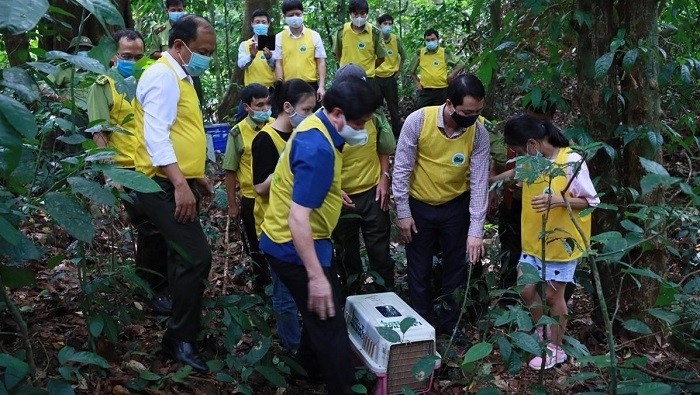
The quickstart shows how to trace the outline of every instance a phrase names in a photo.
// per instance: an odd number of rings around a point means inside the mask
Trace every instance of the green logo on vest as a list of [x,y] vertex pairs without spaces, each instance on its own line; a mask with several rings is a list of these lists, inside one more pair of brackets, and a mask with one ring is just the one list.
[[435,67],[439,67],[440,63],[438,60],[434,60],[433,63],[433,64]]
[[552,189],[548,187],[546,187],[545,189],[544,187],[543,194],[548,195],[553,195],[554,193]]
[[395,53],[391,50],[387,50],[387,55],[389,56],[391,56]]
[[366,48],[366,45],[364,41],[359,41],[357,45],[360,50],[361,48],[361,50]]
[[301,53],[305,53],[307,51],[307,47],[304,45],[302,45],[299,49]]
[[453,155],[452,160],[452,164],[455,166],[460,166],[464,165],[465,161],[465,155],[462,153],[457,153]]

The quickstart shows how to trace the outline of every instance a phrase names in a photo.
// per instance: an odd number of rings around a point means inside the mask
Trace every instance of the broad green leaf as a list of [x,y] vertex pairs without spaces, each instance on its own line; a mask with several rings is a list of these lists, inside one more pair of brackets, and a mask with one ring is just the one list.
[[34,272],[28,269],[20,267],[10,266],[0,263],[0,274],[6,287],[14,289],[35,284],[36,279]]
[[17,261],[25,261],[39,258],[41,254],[32,241],[26,236],[22,235],[19,244],[13,245],[7,242],[2,238],[0,238],[0,255],[5,255]]
[[282,375],[275,368],[267,366],[256,366],[255,369],[258,372],[264,377],[275,387],[279,388],[283,388],[287,387],[286,381]]
[[614,53],[610,52],[604,54],[596,60],[595,65],[595,78],[600,79],[604,77],[608,72],[611,66],[614,59]]
[[48,0],[24,0],[20,1],[14,0],[0,0],[0,28],[0,32],[6,32],[12,35],[17,35],[33,29],[38,23],[47,11],[49,7]]
[[522,332],[515,332],[511,334],[512,343],[517,347],[521,349],[534,355],[538,355],[541,354],[541,349],[539,345],[537,340],[533,336],[533,335]]
[[105,323],[103,318],[101,314],[97,314],[89,317],[88,321],[88,325],[90,333],[95,338],[99,337],[102,333]]
[[52,257],[47,260],[47,265],[46,265],[48,269],[52,269],[62,263],[62,261],[67,257],[63,254],[59,254]]
[[639,226],[631,221],[627,219],[624,219],[620,224],[623,228],[631,232],[642,233],[644,233],[644,229]]
[[105,359],[99,355],[92,352],[84,351],[77,351],[67,359],[70,361],[77,362],[83,364],[90,365],[94,365],[106,369],[110,367],[109,363]]
[[516,321],[519,330],[526,332],[530,332],[533,328],[533,323],[529,313],[523,310],[518,311],[513,313],[516,315]]
[[44,62],[29,62],[26,64],[34,68],[39,71],[48,75],[55,75],[60,71],[59,67],[50,63]]
[[45,196],[45,209],[54,221],[55,221],[72,236],[84,242],[91,242],[95,235],[95,230],[90,216],[80,205],[77,201],[71,197],[58,192],[51,192]]
[[464,357],[463,363],[468,363],[477,361],[487,357],[491,353],[493,349],[493,344],[486,342],[481,342],[476,344],[469,348]]
[[230,375],[222,372],[218,372],[215,377],[217,381],[228,383],[234,383],[237,381]]
[[94,46],[89,52],[90,57],[97,60],[108,70],[110,69],[110,63],[112,58],[117,51],[117,45],[111,37],[110,35],[103,35],[100,39],[98,45]]
[[16,100],[6,95],[0,95],[0,111],[4,116],[9,124],[18,132],[23,136],[27,138],[35,138],[38,128],[33,114],[22,104]]
[[566,383],[570,384],[574,383],[581,382],[597,378],[601,375],[600,374],[595,372],[582,372],[573,375],[566,379]]
[[46,53],[46,58],[50,60],[58,59],[62,59],[70,63],[76,67],[99,74],[105,74],[106,70],[104,66],[97,60],[89,57],[85,57],[76,55],[72,55],[65,52],[59,51],[50,51]]
[[512,321],[513,320],[511,311],[505,311],[495,320],[494,325],[497,326],[501,326],[506,324]]
[[650,308],[652,309],[647,310],[649,314],[665,322],[670,325],[672,325],[680,320],[680,316],[677,314],[671,311],[654,308]]
[[426,355],[419,360],[412,368],[412,376],[418,381],[423,381],[429,378],[432,374],[435,368],[435,362],[440,359],[435,355]]
[[82,195],[94,202],[101,205],[114,206],[116,202],[115,196],[101,185],[96,182],[80,177],[70,177],[66,180],[71,186],[71,188],[74,193]]
[[402,333],[404,334],[416,323],[416,319],[413,317],[408,317],[404,318],[400,323],[400,328]]
[[26,70],[18,67],[11,67],[2,71],[2,84],[14,90],[22,101],[29,103],[37,101],[41,98],[41,96],[37,85],[32,78],[31,78]]
[[368,393],[367,389],[364,385],[360,384],[356,384],[352,386],[351,389],[354,393],[361,394],[366,394]]
[[637,395],[663,395],[670,394],[674,388],[668,384],[659,382],[650,382],[648,383],[644,383],[640,384],[637,390]]
[[397,343],[401,341],[401,337],[400,336],[394,329],[384,326],[378,326],[376,327],[375,327],[379,334],[385,339],[391,343]]
[[486,387],[479,389],[476,393],[476,395],[500,395],[501,391],[497,388],[493,387]]
[[49,395],[73,395],[76,393],[70,383],[66,381],[50,379],[47,388]]
[[687,65],[682,65],[680,70],[681,80],[687,85],[692,85],[693,83],[693,78],[689,68]]
[[638,51],[637,47],[626,52],[623,58],[623,68],[625,71],[629,71],[634,65],[639,55],[639,49]]
[[634,319],[630,319],[623,323],[623,327],[632,332],[644,334],[651,334],[652,332],[648,325],[638,320]]
[[516,45],[516,43],[512,41],[506,41],[497,46],[497,47],[493,50],[497,52],[517,46]]
[[221,371],[224,367],[226,363],[222,360],[210,360],[208,361],[207,362],[207,367],[209,368],[210,372],[217,372]]
[[21,242],[22,238],[22,233],[11,223],[4,218],[5,217],[0,216],[0,238],[4,239],[13,246],[17,246]]
[[9,354],[0,354],[0,367],[4,367],[5,385],[9,391],[11,390],[26,378],[29,374],[29,367],[27,363]]
[[639,159],[642,166],[648,173],[655,174],[663,176],[670,176],[667,170],[660,164],[654,161],[641,157]]
[[592,23],[592,21],[589,13],[586,12],[579,9],[575,9],[577,10],[574,13],[574,19],[582,26],[586,26],[591,27]]
[[92,13],[100,23],[106,31],[110,31],[108,25],[111,25],[123,28],[125,26],[124,23],[123,17],[113,3],[109,0],[74,0],[84,7],[88,11]]
[[658,188],[672,184],[674,180],[674,178],[657,174],[646,174],[640,181],[640,186],[642,195],[646,195],[654,191]]
[[660,150],[663,144],[664,140],[662,134],[654,131],[649,131],[646,135],[649,142],[654,152],[656,152]]
[[140,370],[138,371],[139,375],[139,379],[140,378],[147,381],[157,381],[161,380],[161,376],[155,373],[148,370]]
[[170,376],[173,381],[180,383],[185,383],[187,379],[192,371],[192,367],[188,365],[184,365],[174,373]]
[[[83,143],[88,140],[76,131],[74,134],[63,135],[58,137],[57,140],[65,143],[71,145],[78,145]],[[70,128],[66,128],[59,126],[63,130],[69,133],[73,133],[74,124],[70,122],[60,119],[56,119],[55,121],[57,125],[62,125]]]
[[269,350],[271,345],[271,341],[270,337],[264,337],[252,347],[249,352],[245,357],[245,362],[249,365],[253,365],[262,359],[266,355]]
[[505,336],[501,335],[497,335],[496,340],[496,342],[499,348],[503,361],[506,362],[509,360],[512,352],[512,347],[509,341]]
[[564,343],[562,346],[568,354],[576,358],[579,358],[590,355],[590,352],[585,345],[581,343],[578,339],[564,334],[563,340],[564,338]]
[[163,191],[158,184],[150,178],[139,172],[124,169],[110,168],[103,171],[105,176],[122,185],[123,187],[144,193],[153,193]]

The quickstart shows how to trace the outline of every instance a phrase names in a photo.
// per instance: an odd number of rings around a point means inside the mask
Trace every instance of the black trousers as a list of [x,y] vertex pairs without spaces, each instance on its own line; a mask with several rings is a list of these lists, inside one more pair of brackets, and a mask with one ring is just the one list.
[[[195,342],[200,326],[202,298],[209,272],[211,267],[212,257],[208,242],[198,219],[184,224],[176,221],[174,216],[176,204],[174,194],[175,187],[168,180],[157,177],[153,179],[159,184],[163,191],[156,193],[136,193],[138,199],[135,208],[145,215],[159,232],[157,237],[161,237],[168,249],[167,260],[167,275],[173,303],[173,313],[167,324],[167,335],[181,341]],[[194,183],[190,181],[190,186],[198,198]]]
[[[458,323],[459,307],[454,297],[455,290],[459,287],[465,285],[468,272],[466,250],[466,243],[469,226],[469,193],[465,193],[450,201],[440,205],[434,206],[409,197],[409,206],[418,231],[412,235],[412,241],[406,245],[406,251],[408,270],[408,294],[411,307],[424,318],[435,324],[437,332],[450,333]],[[440,282],[440,301],[447,306],[436,318],[433,309],[433,299],[431,289],[431,279],[433,275],[433,258],[434,246],[436,242],[440,243],[443,264]]]
[[[361,290],[360,280],[363,268],[360,252],[360,231],[362,233],[369,263],[369,270],[377,272],[384,282],[383,286],[377,285],[378,292],[392,291],[394,287],[394,264],[390,257],[390,221],[389,212],[381,209],[379,201],[375,200],[376,186],[367,191],[349,196],[355,204],[355,209],[342,209],[339,221],[333,233],[338,253],[336,260],[341,282],[344,292],[348,295],[360,294]],[[355,281],[349,284],[348,277],[356,275]]]
[[501,269],[500,273],[499,284],[499,289],[507,289],[517,284],[517,268],[522,250],[521,239],[521,221],[522,201],[519,199],[513,199],[510,209],[503,201],[499,206],[499,212],[498,225],[499,239],[501,243],[500,256]]
[[308,276],[304,266],[282,261],[266,254],[270,266],[282,282],[289,290],[296,303],[303,318],[303,323],[300,346],[297,355],[298,362],[308,372],[320,372],[323,376],[327,394],[353,394],[352,387],[355,379],[352,361],[352,353],[339,293],[339,286],[336,272],[332,267],[322,269],[331,286],[335,307],[335,316],[322,321],[316,313],[308,311]]
[[251,198],[241,197],[241,218],[243,222],[243,226],[249,249],[250,255],[254,263],[253,264],[254,279],[253,284],[255,292],[262,293],[267,285],[271,283],[271,281],[268,269],[268,264],[265,259],[259,248],[259,242],[256,230],[254,212],[255,199]]
[[422,108],[428,106],[432,106],[445,104],[446,96],[447,87],[443,88],[423,88],[417,92],[417,102],[418,108]]
[[387,108],[389,112],[392,129],[394,136],[398,138],[401,128],[401,122],[399,110],[398,81],[396,77],[376,77],[376,82],[380,90],[381,97],[386,101]]

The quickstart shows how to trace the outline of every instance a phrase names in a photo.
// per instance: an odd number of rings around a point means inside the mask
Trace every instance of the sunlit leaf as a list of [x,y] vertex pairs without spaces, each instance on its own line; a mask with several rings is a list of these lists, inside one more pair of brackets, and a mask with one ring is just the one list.
[[476,344],[469,348],[464,357],[463,363],[468,363],[477,361],[487,357],[491,353],[493,349],[493,345],[488,342],[481,342]]
[[24,33],[34,28],[48,10],[49,4],[48,0],[24,0],[20,1],[14,0],[0,0],[0,28],[0,32],[7,32],[13,35]]
[[615,54],[611,52],[607,52],[597,59],[595,63],[595,78],[600,79],[604,77],[608,72],[612,64]]

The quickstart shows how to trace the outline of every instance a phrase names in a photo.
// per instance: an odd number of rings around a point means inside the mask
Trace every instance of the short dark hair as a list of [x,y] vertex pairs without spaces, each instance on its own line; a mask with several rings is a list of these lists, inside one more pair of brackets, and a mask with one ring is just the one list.
[[356,121],[374,112],[380,105],[379,98],[369,84],[365,80],[355,77],[351,77],[334,83],[326,93],[323,100],[323,105],[327,111],[331,111],[335,108],[340,108],[343,112],[347,120]]
[[257,83],[253,83],[246,86],[241,90],[240,95],[241,101],[246,104],[250,105],[254,99],[262,98],[266,98],[270,96],[269,90],[264,85]]
[[284,0],[281,7],[283,15],[284,14],[285,14],[289,11],[295,10],[299,10],[303,12],[304,10],[302,3],[300,0]]
[[260,8],[254,10],[251,16],[251,22],[257,17],[262,16],[266,17],[268,22],[270,22],[270,15],[268,11],[264,9],[260,9]]
[[435,35],[439,40],[439,34],[437,30],[433,28],[430,28],[426,30],[424,34],[424,38],[426,38],[431,35]]
[[479,100],[483,99],[485,96],[485,89],[478,77],[470,73],[458,75],[449,84],[446,91],[446,97],[456,106],[461,105],[465,97],[469,96]]
[[189,44],[197,39],[198,29],[201,27],[209,29],[214,33],[214,29],[210,22],[205,18],[200,16],[190,14],[184,16],[172,25],[169,35],[168,46],[171,47],[174,45],[174,41],[178,39],[182,40],[185,44]]
[[381,15],[377,18],[377,24],[380,25],[385,22],[387,21],[391,21],[393,24],[394,20],[393,18],[390,14],[386,13]]
[[285,102],[289,102],[292,106],[296,106],[299,102],[309,96],[315,96],[316,90],[306,82],[300,79],[291,79],[284,82],[279,81],[275,83],[272,98],[273,104],[279,113],[282,111]]
[[349,4],[348,9],[350,13],[363,11],[365,12],[369,12],[369,6],[366,0],[350,0]]
[[143,36],[137,31],[133,29],[128,28],[126,29],[121,29],[115,32],[112,36],[113,39],[118,46],[121,39],[125,37],[127,41],[132,41],[139,40],[143,43],[145,42]]
[[185,7],[185,0],[166,0],[165,3],[165,9],[176,6],[180,6]]
[[529,115],[522,114],[511,118],[506,123],[504,129],[504,140],[507,145],[517,147],[526,145],[527,141],[531,139],[538,140],[545,139],[556,148],[569,147],[569,142],[558,128],[548,121],[543,121]]

